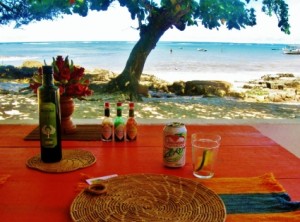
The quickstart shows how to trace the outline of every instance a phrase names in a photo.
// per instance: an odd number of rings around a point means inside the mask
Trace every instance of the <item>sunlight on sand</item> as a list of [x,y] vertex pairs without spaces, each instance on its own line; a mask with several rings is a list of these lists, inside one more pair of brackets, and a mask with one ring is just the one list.
[[[201,98],[181,99],[179,97],[175,99],[144,99],[144,101],[135,104],[135,114],[136,118],[141,119],[212,119],[294,119],[300,117],[300,111],[299,106],[295,105],[274,104],[264,103],[254,103],[218,98]],[[0,121],[11,120],[15,121],[24,120],[38,120],[38,108],[37,97],[33,94],[0,94],[1,109],[0,110]],[[99,101],[75,100],[75,111],[73,115],[73,119],[95,119],[95,123],[99,121],[100,123],[104,113],[103,104],[107,97],[99,95]],[[116,102],[112,98],[111,103],[111,116],[116,117]],[[126,119],[128,116],[128,102],[123,102],[123,115]]]
[[4,111],[4,113],[8,115],[13,115],[11,116],[16,115],[21,115],[22,113],[18,110],[12,110],[8,111]]

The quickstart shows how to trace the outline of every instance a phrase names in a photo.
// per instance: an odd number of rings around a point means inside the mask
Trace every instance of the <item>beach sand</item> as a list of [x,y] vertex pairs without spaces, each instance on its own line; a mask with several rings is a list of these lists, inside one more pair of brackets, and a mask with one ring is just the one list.
[[[300,110],[298,105],[277,104],[265,103],[258,103],[248,102],[227,98],[213,98],[191,97],[177,97],[175,98],[145,98],[143,102],[137,102],[135,105],[135,115],[137,119],[146,120],[150,121],[155,119],[160,120],[177,119],[181,120],[196,119],[201,121],[201,119],[206,120],[221,119],[225,120],[238,119],[300,119]],[[33,94],[11,94],[0,94],[0,101],[1,105],[0,114],[0,123],[19,121],[30,121],[37,122],[38,118],[38,108],[37,97]],[[74,119],[86,120],[91,119],[97,121],[101,120],[104,112],[103,105],[105,101],[111,101],[111,114],[114,118],[116,114],[116,102],[120,100],[124,102],[123,116],[128,116],[128,102],[122,99],[122,95],[114,96],[110,94],[94,95],[92,100],[79,100],[75,99],[75,111],[73,115]]]
[[[221,97],[183,96],[176,96],[168,98],[143,98],[143,101],[135,103],[135,115],[138,120],[147,121],[178,119],[183,121],[192,119],[195,120],[250,120],[293,119],[300,119],[300,115],[299,102],[295,103],[278,103],[256,102],[238,99],[230,97]],[[24,87],[24,82],[9,80],[10,84],[14,82],[17,84],[8,85],[5,92],[0,93],[0,101],[1,105],[0,112],[0,123],[13,122],[38,122],[38,107],[37,98],[35,94],[31,92],[18,93],[18,83],[20,88]],[[105,101],[111,102],[111,114],[114,118],[116,114],[116,102],[120,101],[124,102],[123,107],[123,116],[128,117],[128,102],[125,97],[120,93],[109,94],[100,92],[96,92],[94,95],[83,100],[74,99],[75,103],[75,111],[73,115],[73,119],[78,120],[94,120],[97,122],[101,120],[104,114],[103,105]],[[114,76],[113,72],[102,70],[96,70],[94,73],[90,71],[85,73],[91,74],[105,82]],[[240,87],[246,82],[237,81],[232,81],[233,89],[237,89],[244,90]],[[6,83],[2,81],[2,88]],[[99,73],[97,77],[95,73]]]

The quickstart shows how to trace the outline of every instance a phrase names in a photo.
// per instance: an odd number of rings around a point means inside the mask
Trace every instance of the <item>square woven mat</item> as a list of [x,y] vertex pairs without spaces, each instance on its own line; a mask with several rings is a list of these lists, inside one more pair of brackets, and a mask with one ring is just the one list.
[[[92,125],[77,125],[76,132],[77,133],[71,134],[62,134],[62,140],[89,141],[94,141],[101,140],[101,125],[97,125],[96,124]],[[40,139],[39,132],[39,127],[37,127],[25,137],[24,140],[38,140]]]

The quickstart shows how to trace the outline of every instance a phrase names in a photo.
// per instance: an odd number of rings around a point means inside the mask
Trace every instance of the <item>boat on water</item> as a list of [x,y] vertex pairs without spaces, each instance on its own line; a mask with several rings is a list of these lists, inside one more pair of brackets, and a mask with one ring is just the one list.
[[283,53],[286,54],[296,55],[300,55],[300,47],[285,47],[287,48],[283,48]]
[[207,50],[203,48],[197,48],[197,51],[206,52]]

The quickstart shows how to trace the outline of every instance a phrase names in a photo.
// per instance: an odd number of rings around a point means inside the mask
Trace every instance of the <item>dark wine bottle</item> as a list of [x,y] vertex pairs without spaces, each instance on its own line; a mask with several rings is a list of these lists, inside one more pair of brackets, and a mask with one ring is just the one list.
[[59,162],[62,158],[61,133],[61,127],[60,104],[60,95],[58,87],[54,86],[54,82],[52,66],[43,66],[42,69],[43,75],[42,81],[42,85],[38,89],[39,115],[40,138],[41,156],[41,160],[46,163]]

